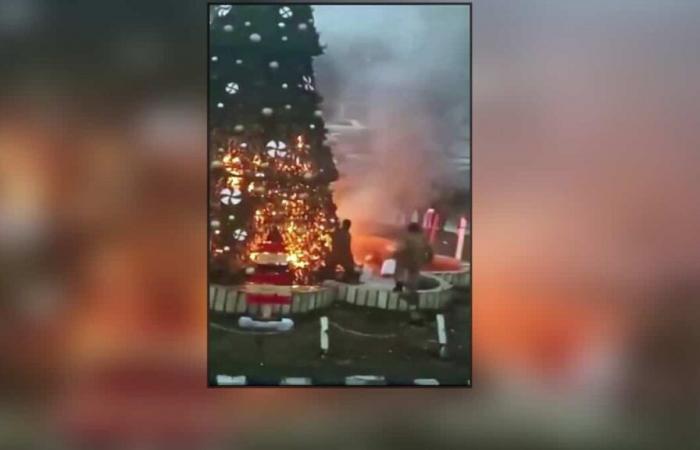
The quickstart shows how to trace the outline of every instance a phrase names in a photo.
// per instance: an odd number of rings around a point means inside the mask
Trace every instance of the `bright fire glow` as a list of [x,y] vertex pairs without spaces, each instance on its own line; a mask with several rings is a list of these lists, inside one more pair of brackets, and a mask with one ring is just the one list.
[[311,183],[314,177],[315,169],[303,137],[299,135],[293,150],[283,155],[264,152],[251,152],[249,148],[242,149],[237,145],[230,145],[228,153],[222,158],[223,166],[227,174],[226,185],[247,192],[252,198],[248,203],[254,207],[253,222],[248,234],[252,237],[242,246],[237,247],[235,251],[242,254],[244,261],[251,262],[255,248],[265,240],[272,229],[276,227],[283,238],[287,254],[287,259],[296,284],[309,284],[313,273],[322,267],[332,244],[331,232],[336,221],[331,194],[326,187]]

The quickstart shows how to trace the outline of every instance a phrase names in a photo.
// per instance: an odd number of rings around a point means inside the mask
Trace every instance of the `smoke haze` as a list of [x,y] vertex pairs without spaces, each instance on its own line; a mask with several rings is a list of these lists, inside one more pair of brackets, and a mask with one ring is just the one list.
[[[368,128],[366,140],[349,146],[344,136],[333,147],[334,154],[340,159],[341,178],[336,187],[339,213],[361,222],[389,220],[401,209],[405,211],[424,208],[439,197],[469,189],[469,9],[463,6],[337,6],[315,6],[315,22],[322,41],[327,44],[326,53],[316,60],[319,89],[326,99],[323,105],[330,119],[357,119]],[[347,155],[349,162],[341,160]]]

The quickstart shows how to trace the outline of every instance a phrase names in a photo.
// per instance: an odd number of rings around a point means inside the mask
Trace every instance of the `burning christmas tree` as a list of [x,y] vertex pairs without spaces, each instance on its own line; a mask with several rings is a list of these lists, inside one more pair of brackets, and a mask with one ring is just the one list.
[[312,7],[306,5],[211,5],[210,10],[209,148],[211,167],[209,190],[210,206],[210,256],[215,267],[224,267],[231,273],[242,273],[245,266],[255,262],[255,251],[275,227],[281,233],[294,281],[301,284],[313,283],[314,275],[322,267],[331,247],[331,235],[337,221],[330,185],[338,176],[329,147],[325,145],[326,131],[320,107],[322,97],[316,92],[312,58],[323,53],[313,19]]

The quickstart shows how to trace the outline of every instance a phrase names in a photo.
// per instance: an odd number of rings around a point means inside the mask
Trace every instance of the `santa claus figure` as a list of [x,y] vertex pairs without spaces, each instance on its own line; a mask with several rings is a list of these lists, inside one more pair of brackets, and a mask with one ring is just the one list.
[[[255,265],[245,286],[246,300],[250,310],[258,311],[255,318],[243,317],[238,321],[240,325],[247,328],[271,328],[282,329],[291,328],[291,319],[273,320],[272,314],[275,306],[288,305],[292,303],[292,284],[293,280],[289,268],[286,251],[280,232],[275,228],[268,236],[266,240],[251,253],[251,259]],[[258,307],[250,308],[253,304]]]

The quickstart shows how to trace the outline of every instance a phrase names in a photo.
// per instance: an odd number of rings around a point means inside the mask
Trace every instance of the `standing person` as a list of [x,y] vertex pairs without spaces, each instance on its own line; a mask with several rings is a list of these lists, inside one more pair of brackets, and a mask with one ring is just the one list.
[[352,282],[356,281],[355,265],[351,247],[351,236],[349,231],[351,226],[351,222],[348,218],[342,221],[340,227],[333,233],[333,247],[328,260],[327,266],[330,273],[334,273],[337,266],[339,265],[343,268],[344,272],[343,280]]
[[[396,251],[394,255],[397,265],[395,274],[396,280],[396,284],[395,291],[402,292],[406,287],[406,292],[402,297],[411,305],[416,306],[418,302],[418,283],[421,266],[433,260],[433,251],[422,231],[421,226],[417,223],[413,222],[408,225],[406,234],[400,240]],[[411,311],[411,316],[412,320],[416,319],[418,315],[415,311]]]

